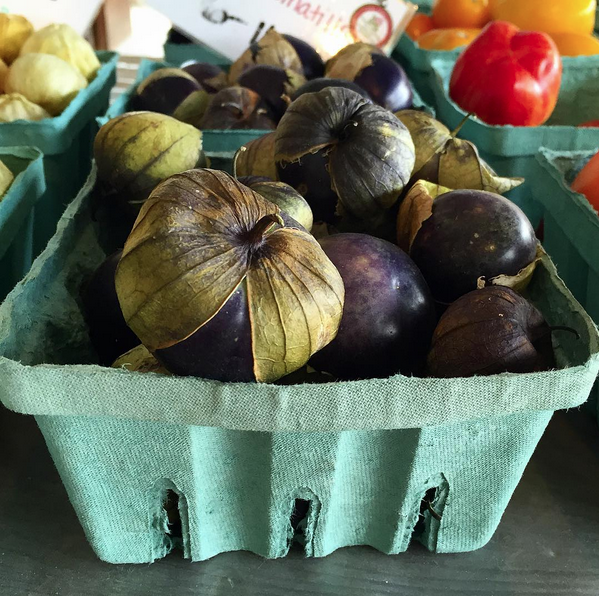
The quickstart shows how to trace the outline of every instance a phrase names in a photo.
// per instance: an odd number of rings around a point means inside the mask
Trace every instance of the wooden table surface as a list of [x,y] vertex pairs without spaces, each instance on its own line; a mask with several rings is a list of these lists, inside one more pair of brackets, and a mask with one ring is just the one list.
[[535,453],[492,541],[478,552],[453,555],[433,555],[416,544],[402,555],[386,556],[366,547],[345,548],[323,559],[305,559],[298,547],[284,559],[269,561],[248,553],[227,553],[201,563],[191,563],[175,553],[151,565],[111,565],[98,560],[87,543],[34,420],[0,408],[0,596],[148,596],[221,595],[292,596],[309,595],[502,596],[599,596],[599,429],[595,420],[579,410],[556,414]]

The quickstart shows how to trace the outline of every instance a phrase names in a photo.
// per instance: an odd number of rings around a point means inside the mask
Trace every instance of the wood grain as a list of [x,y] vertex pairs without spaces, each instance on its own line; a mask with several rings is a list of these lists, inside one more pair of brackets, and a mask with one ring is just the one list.
[[494,538],[485,548],[473,553],[454,555],[434,555],[415,544],[405,554],[389,557],[368,548],[345,548],[323,559],[304,559],[300,548],[294,549],[285,559],[269,561],[248,553],[225,553],[203,563],[190,563],[175,553],[151,565],[111,565],[98,561],[85,539],[33,419],[0,409],[0,594],[4,596],[60,596],[237,595],[277,596],[332,595],[485,596],[597,596],[599,592],[599,492],[599,431],[595,420],[582,411],[556,414],[531,461]]

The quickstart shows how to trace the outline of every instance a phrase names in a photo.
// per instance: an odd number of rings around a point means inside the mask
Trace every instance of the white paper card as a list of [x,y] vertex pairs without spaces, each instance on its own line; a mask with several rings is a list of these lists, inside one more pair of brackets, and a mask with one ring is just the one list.
[[327,59],[347,44],[356,41],[365,41],[376,45],[389,54],[417,8],[414,4],[398,0],[289,0],[147,0],[147,3],[167,16],[178,29],[197,41],[209,46],[232,60],[236,59],[248,46],[252,40],[260,37],[273,24],[279,32],[294,35],[310,43]]
[[102,4],[102,0],[0,0],[0,11],[23,15],[38,29],[53,23],[63,23],[71,25],[80,35],[85,34],[93,22]]

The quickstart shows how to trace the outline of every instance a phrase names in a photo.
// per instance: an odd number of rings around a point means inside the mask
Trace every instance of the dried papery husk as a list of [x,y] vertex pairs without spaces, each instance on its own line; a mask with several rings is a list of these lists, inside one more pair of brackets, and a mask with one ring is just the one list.
[[11,122],[17,120],[27,120],[36,121],[51,117],[51,115],[42,107],[30,101],[20,93],[0,94],[0,122]]
[[531,281],[537,265],[543,256],[544,252],[540,245],[538,245],[536,258],[532,262],[522,269],[515,275],[500,275],[487,279],[480,277],[477,282],[478,289],[488,286],[503,286],[508,287],[519,293],[524,292]]
[[313,224],[313,215],[309,205],[303,197],[292,187],[282,182],[258,180],[247,185],[253,190],[271,202],[280,207],[280,209],[303,227],[306,231],[310,232]]
[[375,46],[364,42],[357,42],[344,47],[326,63],[325,76],[328,78],[337,78],[352,81],[366,68],[373,64],[372,57],[372,53],[383,54],[381,50]]
[[182,101],[173,113],[173,117],[180,121],[191,125],[197,128],[199,128],[212,99],[211,95],[203,89],[192,92],[187,98]]
[[84,38],[72,27],[66,24],[50,24],[35,32],[25,41],[20,51],[21,55],[34,52],[54,55],[69,63],[75,68],[89,81],[93,79],[100,68],[101,64],[89,42]]
[[0,58],[0,94],[4,94],[5,80],[8,74],[8,67],[4,61]]
[[414,162],[414,145],[407,129],[392,113],[379,106],[373,104],[349,89],[330,87],[317,92],[303,95],[291,104],[277,127],[275,142],[275,161],[283,167],[288,163],[300,162],[303,157],[324,150],[332,188],[346,212],[359,219],[368,220],[379,216],[380,212],[390,208],[397,200],[410,178]]
[[555,366],[551,337],[551,329],[539,311],[527,300],[508,287],[490,286],[466,294],[450,305],[441,318],[433,336],[432,346],[427,361],[429,376],[446,378],[498,374],[506,372],[523,373],[547,370]]
[[2,199],[14,181],[14,175],[10,169],[0,160],[0,201]]
[[410,249],[413,242],[424,221],[432,215],[432,208],[434,199],[443,194],[451,191],[451,189],[423,180],[418,180],[410,189],[407,193],[400,206],[397,217],[397,245],[409,254]]
[[131,372],[150,373],[148,372],[168,375],[172,375],[149,351],[145,346],[139,345],[121,356],[112,364],[112,368],[124,369]]
[[313,237],[305,231],[284,225],[279,208],[224,172],[207,169],[197,169],[173,176],[158,186],[143,206],[126,244],[116,274],[117,293],[126,322],[147,348],[156,355],[187,340],[218,315],[233,294],[243,285],[251,324],[251,347],[255,380],[263,382],[271,382],[304,366],[312,354],[329,343],[336,336],[343,308],[344,288],[340,275]]
[[101,127],[94,141],[94,156],[97,165],[99,180],[126,202],[138,203],[144,200],[159,182],[176,173],[190,169],[203,162],[204,156],[202,149],[202,133],[194,127],[167,115],[150,112],[128,112],[111,120]]
[[42,107],[53,116],[59,116],[81,90],[87,87],[88,81],[77,69],[67,62],[51,54],[33,53],[28,53],[20,56],[11,64],[5,82],[5,90],[9,93],[20,93],[32,102]]
[[291,70],[303,75],[303,67],[300,59],[294,47],[280,34],[271,26],[260,40],[250,46],[232,65],[229,71],[229,84],[235,84],[242,73],[248,68],[255,65],[264,64],[280,67],[287,70]]
[[222,90],[213,96],[200,123],[202,129],[217,129],[221,130],[244,129],[250,129],[273,130],[276,125],[269,115],[261,97],[253,91],[243,87],[236,86]]
[[395,114],[410,131],[414,141],[416,157],[412,181],[423,179],[448,188],[483,190],[503,194],[523,183],[524,178],[509,178],[497,176],[493,169],[479,156],[476,146],[472,142],[455,137],[460,127],[453,133],[443,124],[428,114],[414,110],[403,110]]
[[271,132],[249,142],[240,149],[235,156],[236,172],[237,176],[264,176],[278,181],[278,175],[274,157],[275,139],[275,132]]
[[0,15],[0,57],[6,64],[10,65],[19,55],[20,50],[26,41],[34,32],[34,28],[30,21],[22,15],[12,14],[2,12]]
[[147,88],[151,86],[156,82],[162,79],[166,79],[174,77],[179,77],[199,85],[199,84],[194,77],[182,69],[173,67],[169,67],[156,70],[146,77],[138,86],[136,91],[138,95],[143,93]]

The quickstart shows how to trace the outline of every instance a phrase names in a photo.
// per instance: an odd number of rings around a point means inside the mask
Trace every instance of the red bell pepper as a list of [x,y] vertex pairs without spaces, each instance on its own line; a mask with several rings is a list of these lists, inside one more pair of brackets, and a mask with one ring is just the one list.
[[460,55],[453,70],[450,82],[450,97],[465,111],[474,114],[483,121],[492,125],[537,126],[543,124],[550,116],[555,108],[561,83],[562,63],[557,47],[546,33],[523,31],[508,22],[496,21],[486,26],[480,34]]

